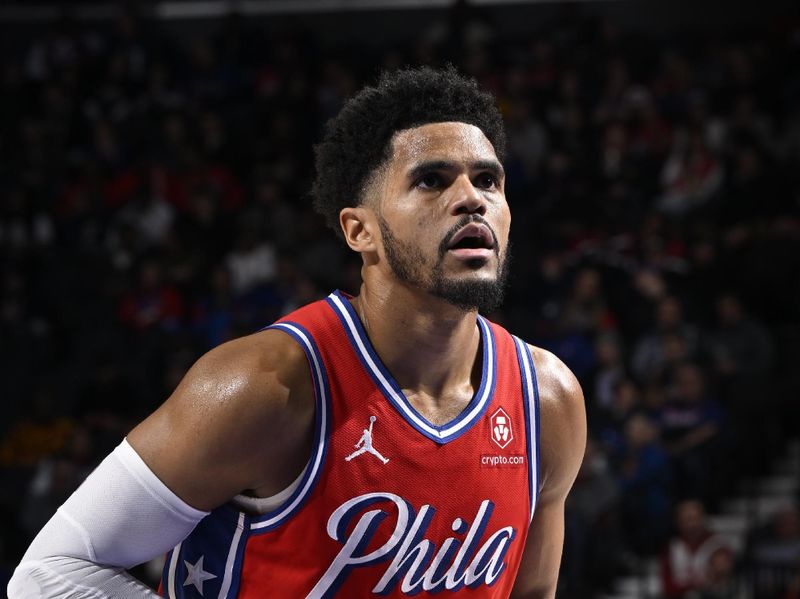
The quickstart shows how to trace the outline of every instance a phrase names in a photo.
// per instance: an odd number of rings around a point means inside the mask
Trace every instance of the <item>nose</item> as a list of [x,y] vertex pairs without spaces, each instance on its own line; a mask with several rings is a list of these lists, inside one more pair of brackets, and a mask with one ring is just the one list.
[[450,208],[451,215],[472,214],[485,215],[487,211],[487,203],[485,198],[469,179],[465,174],[458,177],[453,185],[455,194],[453,202]]

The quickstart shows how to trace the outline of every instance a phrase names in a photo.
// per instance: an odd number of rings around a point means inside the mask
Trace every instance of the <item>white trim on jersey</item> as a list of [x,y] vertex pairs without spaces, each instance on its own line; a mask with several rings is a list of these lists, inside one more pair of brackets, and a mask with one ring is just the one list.
[[539,485],[538,474],[538,448],[536,444],[538,440],[536,433],[537,427],[537,412],[535,405],[537,391],[535,387],[532,360],[527,344],[515,336],[514,341],[523,366],[521,374],[523,379],[525,404],[525,409],[527,414],[526,439],[529,450],[528,455],[529,476],[531,481],[530,500],[530,522],[532,520],[536,505]]
[[172,551],[169,568],[168,577],[168,595],[170,599],[177,599],[177,592],[175,584],[176,571],[182,544],[182,542],[176,545]]
[[231,543],[228,554],[222,583],[218,597],[220,599],[225,599],[231,587],[233,576],[233,571],[235,564],[237,555],[244,528],[245,520],[245,514],[240,512],[237,524],[237,528]]

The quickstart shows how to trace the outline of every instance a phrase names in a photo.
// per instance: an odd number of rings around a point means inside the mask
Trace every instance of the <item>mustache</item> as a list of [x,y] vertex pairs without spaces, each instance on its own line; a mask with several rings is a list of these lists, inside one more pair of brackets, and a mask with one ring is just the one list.
[[487,227],[492,236],[493,242],[493,249],[496,255],[499,255],[499,243],[496,235],[493,229],[483,217],[477,214],[468,215],[464,214],[459,221],[451,227],[445,235],[439,247],[439,257],[441,258],[445,256],[448,250],[448,247],[452,239],[462,228],[471,223],[479,223]]

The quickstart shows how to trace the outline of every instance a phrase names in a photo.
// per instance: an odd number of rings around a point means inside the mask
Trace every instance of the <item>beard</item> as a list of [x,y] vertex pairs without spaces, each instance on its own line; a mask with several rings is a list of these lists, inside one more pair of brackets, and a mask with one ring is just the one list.
[[[418,247],[403,241],[394,236],[385,220],[379,214],[378,219],[388,264],[397,278],[408,285],[425,291],[464,311],[476,310],[487,315],[502,304],[505,295],[511,258],[511,245],[510,240],[502,257],[500,256],[497,240],[492,230],[495,246],[494,251],[499,260],[495,279],[454,279],[445,277],[443,264],[447,253],[450,240],[460,229],[472,222],[486,223],[479,215],[466,215],[447,232],[438,249],[437,259],[432,268]],[[482,259],[467,260],[467,266],[475,271],[481,268],[486,262]]]

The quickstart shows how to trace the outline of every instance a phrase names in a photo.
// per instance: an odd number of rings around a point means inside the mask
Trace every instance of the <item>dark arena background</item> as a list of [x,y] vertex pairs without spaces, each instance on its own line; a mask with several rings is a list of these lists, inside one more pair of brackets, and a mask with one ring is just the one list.
[[[495,94],[506,120],[509,142],[507,194],[513,214],[514,263],[507,302],[492,318],[562,358],[577,374],[585,390],[590,436],[585,462],[568,502],[559,598],[800,598],[800,23],[797,2],[641,2],[319,0],[210,1],[130,3],[0,3],[0,593],[31,539],[78,484],[132,426],[164,400],[196,358],[223,341],[255,331],[293,308],[340,288],[357,293],[360,265],[311,210],[312,151],[324,124],[363,83],[374,82],[381,69],[451,62]],[[158,562],[138,568],[135,575],[154,585]]]

